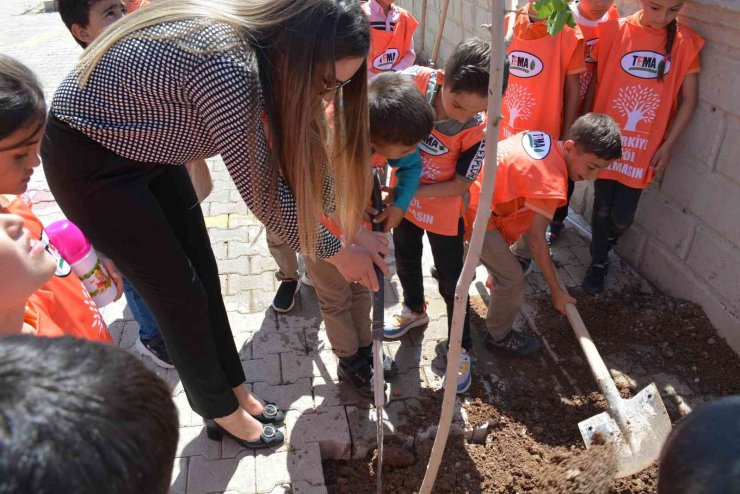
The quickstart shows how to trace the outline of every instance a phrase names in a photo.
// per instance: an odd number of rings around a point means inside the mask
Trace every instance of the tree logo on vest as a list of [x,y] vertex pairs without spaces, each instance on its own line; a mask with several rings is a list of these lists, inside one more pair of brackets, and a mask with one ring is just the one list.
[[508,120],[507,122],[508,128],[504,128],[505,132],[510,134],[505,137],[510,137],[511,133],[511,129],[515,129],[517,119],[528,119],[532,114],[532,110],[536,105],[536,101],[533,94],[527,87],[517,84],[512,84],[507,89],[502,102],[508,113]]
[[398,60],[400,56],[399,50],[395,48],[388,48],[385,52],[378,56],[373,60],[373,67],[379,70],[385,71],[390,70],[393,66]]
[[636,131],[638,123],[642,121],[649,123],[653,121],[656,115],[656,111],[660,107],[661,101],[660,94],[651,88],[638,85],[619,88],[617,96],[612,100],[613,108],[619,112],[622,116],[627,118],[626,122],[622,128],[626,131]]
[[549,154],[551,147],[551,137],[547,133],[539,131],[531,131],[526,133],[522,137],[522,147],[529,157],[536,160],[542,160]]
[[[634,51],[623,56],[621,60],[621,66],[624,71],[632,76],[644,79],[653,79],[657,78],[659,63],[664,60],[664,55],[653,51]],[[671,61],[666,61],[664,73],[666,74],[670,71]]]
[[509,55],[510,69],[510,74],[522,78],[528,78],[537,76],[543,69],[543,63],[536,55],[521,51],[512,51]]
[[428,154],[435,156],[440,156],[448,153],[449,149],[438,139],[431,133],[427,138],[420,142],[419,146],[420,150]]
[[422,160],[423,165],[421,174],[420,179],[423,183],[433,183],[437,181],[437,177],[441,174],[442,170],[437,164],[428,157],[423,157]]

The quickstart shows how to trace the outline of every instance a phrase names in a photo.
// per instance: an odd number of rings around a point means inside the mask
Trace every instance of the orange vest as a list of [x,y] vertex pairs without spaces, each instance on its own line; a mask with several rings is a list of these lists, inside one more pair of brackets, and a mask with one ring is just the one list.
[[24,321],[35,329],[37,336],[46,337],[72,336],[94,341],[113,342],[108,329],[95,304],[82,283],[67,264],[50,244],[43,230],[43,225],[33,213],[27,196],[21,196],[14,199],[7,207],[8,212],[21,216],[24,221],[24,226],[32,237],[42,241],[46,246],[46,250],[57,260],[57,269],[53,277],[33,294],[26,303]]
[[[568,174],[564,154],[560,144],[546,133],[539,131],[531,131],[517,134],[498,143],[497,158],[497,170],[491,207],[491,211],[496,211],[497,206],[521,199],[557,199],[560,206],[567,204],[567,184]],[[524,233],[530,229],[535,212],[523,206],[521,209],[505,216],[490,215],[487,230],[498,229],[509,244],[513,244]],[[481,185],[483,180],[482,171],[471,187],[469,204],[465,213],[466,235],[471,235],[473,222],[479,206]]]
[[[598,44],[601,26],[607,22],[619,19],[619,16],[616,5],[612,5],[606,14],[607,20],[603,22],[597,21],[591,21],[581,16],[576,16],[577,28],[580,32],[584,41],[584,56],[586,71],[580,75],[580,89],[579,93],[580,97],[580,101],[579,105],[582,105],[588,86],[593,78],[596,67],[595,61],[591,57],[591,53],[594,47]],[[571,10],[577,11],[577,6],[571,3]]]
[[[476,114],[477,125],[451,136],[446,135],[434,128],[431,134],[418,145],[423,162],[420,184],[429,184],[446,182],[454,179],[457,161],[461,153],[482,140],[486,122],[485,114]],[[458,232],[458,222],[462,209],[462,196],[433,198],[415,196],[406,213],[405,218],[421,228],[441,235],[456,236]],[[426,95],[432,78],[436,77],[436,85],[441,86],[444,81],[442,72],[425,67],[415,67],[417,71],[413,78],[414,82],[421,92]],[[484,145],[479,151],[482,166]],[[393,174],[391,183],[395,185],[395,174]]]
[[[515,35],[507,48],[507,56],[510,63],[510,72],[509,83],[502,101],[501,111],[502,119],[499,131],[499,141],[525,130],[538,129],[546,132],[555,138],[559,138],[562,122],[563,99],[565,79],[570,61],[579,43],[579,33],[566,25],[561,32],[554,38],[548,35],[535,40],[524,40]],[[526,13],[519,13],[515,22],[529,22]]]
[[140,8],[150,6],[150,2],[146,0],[125,0],[126,10],[127,8],[127,13],[132,13]]
[[671,117],[671,110],[688,70],[705,42],[693,31],[684,25],[679,26],[663,82],[657,80],[658,62],[663,61],[667,31],[637,26],[624,17],[617,22],[602,25],[597,58],[598,85],[593,111],[607,114],[616,120],[622,132],[622,157],[599,174],[599,178],[615,180],[627,186],[641,189],[647,187],[654,178],[654,171],[649,165],[654,154],[662,143]]
[[[368,70],[375,74],[391,70],[395,64],[407,54],[410,48],[413,38],[413,34],[418,24],[416,20],[408,11],[399,8],[400,17],[394,28],[393,32],[383,31],[371,28],[371,48],[368,57]],[[369,8],[369,2],[366,2],[361,6],[366,13]]]

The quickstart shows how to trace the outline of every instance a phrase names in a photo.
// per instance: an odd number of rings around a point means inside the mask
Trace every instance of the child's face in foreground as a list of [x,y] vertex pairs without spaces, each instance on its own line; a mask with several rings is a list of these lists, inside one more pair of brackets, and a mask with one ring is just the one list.
[[88,25],[83,27],[77,24],[73,25],[73,35],[88,45],[92,43],[106,28],[122,18],[126,13],[126,8],[123,0],[100,0],[96,1],[92,1],[88,13]]
[[571,140],[564,141],[564,151],[569,177],[572,181],[595,180],[599,172],[609,166],[613,160],[610,161],[599,158],[594,154],[584,151]]
[[488,102],[488,98],[474,93],[461,91],[457,92],[453,92],[450,87],[442,85],[442,104],[445,112],[448,118],[464,123],[477,114],[486,111]]
[[395,144],[389,144],[378,142],[373,142],[372,146],[375,152],[389,159],[399,159],[411,154],[416,151],[417,144],[409,145],[397,143]]
[[43,125],[32,124],[17,130],[9,136],[0,140],[0,194],[21,194],[25,192],[34,170],[40,164],[39,153],[40,142],[44,129]]
[[597,20],[602,18],[608,11],[614,2],[614,0],[580,0],[578,4],[578,9],[582,15],[591,20]]
[[17,215],[7,214],[0,214],[0,274],[0,298],[4,307],[24,303],[26,299],[49,279],[55,271],[56,265],[53,257],[47,254],[44,244],[37,240],[30,237],[29,233],[23,226],[23,219]]
[[684,0],[641,0],[643,11],[642,17],[640,23],[645,26],[657,29],[663,29],[669,24],[676,19],[684,3]]

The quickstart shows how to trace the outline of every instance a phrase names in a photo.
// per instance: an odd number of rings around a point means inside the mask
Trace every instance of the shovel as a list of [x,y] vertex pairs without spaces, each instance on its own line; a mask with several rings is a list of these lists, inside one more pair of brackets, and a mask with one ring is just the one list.
[[631,399],[622,399],[607,368],[597,350],[576,307],[572,304],[566,304],[566,315],[578,339],[599,387],[607,402],[608,410],[582,421],[578,424],[582,437],[587,448],[594,444],[608,444],[614,447],[618,463],[617,478],[630,476],[648,467],[658,459],[663,445],[671,430],[671,423],[665,407],[655,384],[651,383]]

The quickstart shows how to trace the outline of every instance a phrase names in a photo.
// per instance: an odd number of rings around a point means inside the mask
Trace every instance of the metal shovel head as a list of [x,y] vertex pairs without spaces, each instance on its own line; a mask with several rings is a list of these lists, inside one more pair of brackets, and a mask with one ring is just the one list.
[[618,464],[617,478],[629,476],[641,471],[658,459],[663,445],[671,430],[671,422],[657,388],[652,382],[631,399],[622,399],[622,405],[627,421],[627,434],[632,437],[626,437],[612,416],[606,411],[584,420],[579,423],[580,432],[587,448],[594,444],[612,444],[616,451]]

